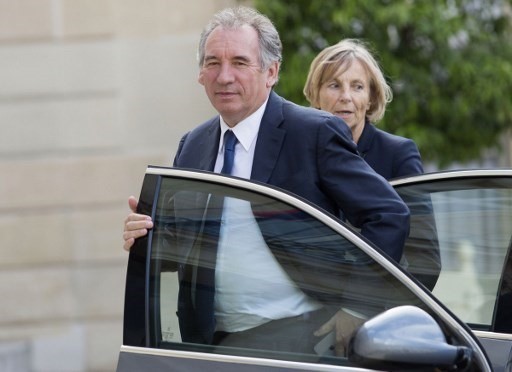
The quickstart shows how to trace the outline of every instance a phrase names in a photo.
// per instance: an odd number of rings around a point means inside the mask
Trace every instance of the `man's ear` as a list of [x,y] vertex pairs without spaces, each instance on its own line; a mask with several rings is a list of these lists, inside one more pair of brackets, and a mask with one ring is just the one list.
[[200,84],[204,86],[204,76],[202,70],[203,69],[201,69],[198,75],[198,78],[197,79]]
[[273,87],[276,83],[278,79],[279,70],[280,66],[279,62],[276,61],[271,64],[267,71],[267,87],[269,88]]

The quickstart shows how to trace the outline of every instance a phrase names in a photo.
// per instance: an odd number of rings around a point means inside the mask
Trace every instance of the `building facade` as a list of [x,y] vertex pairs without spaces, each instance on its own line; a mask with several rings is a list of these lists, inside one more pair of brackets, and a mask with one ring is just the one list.
[[197,79],[196,49],[201,29],[214,12],[236,2],[225,0],[0,0],[0,275],[0,371],[115,371],[122,334],[125,271],[128,254],[122,250],[123,220],[128,212],[127,197],[138,193],[147,164],[168,165],[182,134],[214,113]]

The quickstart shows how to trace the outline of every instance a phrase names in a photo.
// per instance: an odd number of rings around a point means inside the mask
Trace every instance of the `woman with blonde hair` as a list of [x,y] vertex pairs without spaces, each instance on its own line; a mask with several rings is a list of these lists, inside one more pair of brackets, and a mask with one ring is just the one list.
[[[392,100],[392,91],[386,80],[378,63],[369,50],[361,41],[354,39],[344,39],[338,43],[322,50],[312,62],[304,89],[304,94],[313,107],[329,112],[343,119],[350,128],[359,153],[374,170],[386,179],[390,179],[424,173],[419,151],[413,140],[388,133],[375,127],[375,123],[383,117],[388,103]],[[435,222],[432,218],[430,200],[414,200],[410,205],[411,218],[422,216],[422,227],[416,231],[412,231],[405,245],[401,264],[430,290],[434,288],[440,273],[441,262]]]
[[391,134],[376,128],[374,123],[378,122],[384,115],[387,105],[392,99],[392,91],[386,80],[378,63],[367,47],[360,41],[356,39],[345,39],[322,50],[312,62],[304,89],[304,93],[311,106],[331,113],[343,119],[350,128],[352,133],[353,139],[357,144],[359,153],[374,170],[388,180],[397,177],[423,173],[421,158],[419,151],[415,143],[410,139]]

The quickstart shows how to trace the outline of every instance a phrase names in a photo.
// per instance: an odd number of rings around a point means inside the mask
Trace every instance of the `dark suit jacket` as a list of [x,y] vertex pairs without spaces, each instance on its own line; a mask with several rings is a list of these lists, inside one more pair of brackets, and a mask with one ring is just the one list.
[[391,134],[377,128],[367,121],[357,145],[358,152],[373,169],[387,180],[404,176],[423,174],[423,168],[420,153],[415,143],[410,139]]
[[[283,99],[272,91],[262,120],[255,150],[251,179],[279,187],[294,193],[321,207],[336,216],[340,208],[351,224],[361,229],[363,235],[383,250],[396,261],[400,260],[404,243],[409,231],[409,210],[394,190],[383,178],[376,174],[358,154],[348,126],[339,118],[319,110],[299,106]],[[209,120],[185,135],[181,141],[173,163],[175,167],[213,171],[215,163],[220,139],[219,116]]]
[[[259,131],[255,151],[251,179],[282,188],[300,196],[337,216],[340,208],[348,220],[355,226],[361,228],[362,234],[382,249],[396,261],[400,259],[409,228],[409,210],[388,182],[372,170],[358,154],[348,126],[340,119],[328,113],[315,109],[302,107],[285,100],[272,92],[269,98]],[[178,311],[183,341],[211,343],[215,322],[213,318],[214,275],[213,270],[197,270],[197,276],[204,285],[193,284],[190,273],[195,267],[184,265],[179,268],[180,282],[180,293],[178,301]],[[213,171],[217,155],[220,136],[219,116],[207,121],[184,136],[181,141],[173,163],[175,167]],[[269,245],[277,260],[276,246]],[[208,244],[214,244],[212,239],[202,239]],[[272,228],[273,224],[268,222],[263,228]],[[298,252],[290,252],[291,257]],[[285,245],[284,249],[293,249]]]
[[[377,128],[367,121],[357,145],[358,151],[367,163],[378,173],[388,180],[395,178],[420,174],[424,173],[420,153],[415,143],[410,139],[391,134]],[[416,227],[407,240],[404,249],[405,265],[406,269],[429,289],[433,289],[439,276],[441,268],[440,254],[436,228],[432,213],[432,206],[429,198],[418,199],[409,195],[404,197],[411,210],[411,219]]]

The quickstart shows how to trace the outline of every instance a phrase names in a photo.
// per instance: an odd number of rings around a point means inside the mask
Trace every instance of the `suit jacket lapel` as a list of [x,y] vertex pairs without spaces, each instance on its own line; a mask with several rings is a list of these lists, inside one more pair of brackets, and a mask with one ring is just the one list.
[[277,162],[279,154],[281,150],[286,132],[280,126],[284,119],[283,114],[283,104],[282,100],[277,94],[272,91],[268,100],[266,109],[262,118],[259,131],[255,151],[251,179],[266,183],[268,182]]
[[219,117],[213,118],[207,132],[208,136],[204,136],[199,148],[197,150],[201,157],[199,160],[199,169],[209,171],[213,171],[217,157],[219,147],[220,135],[220,121]]

